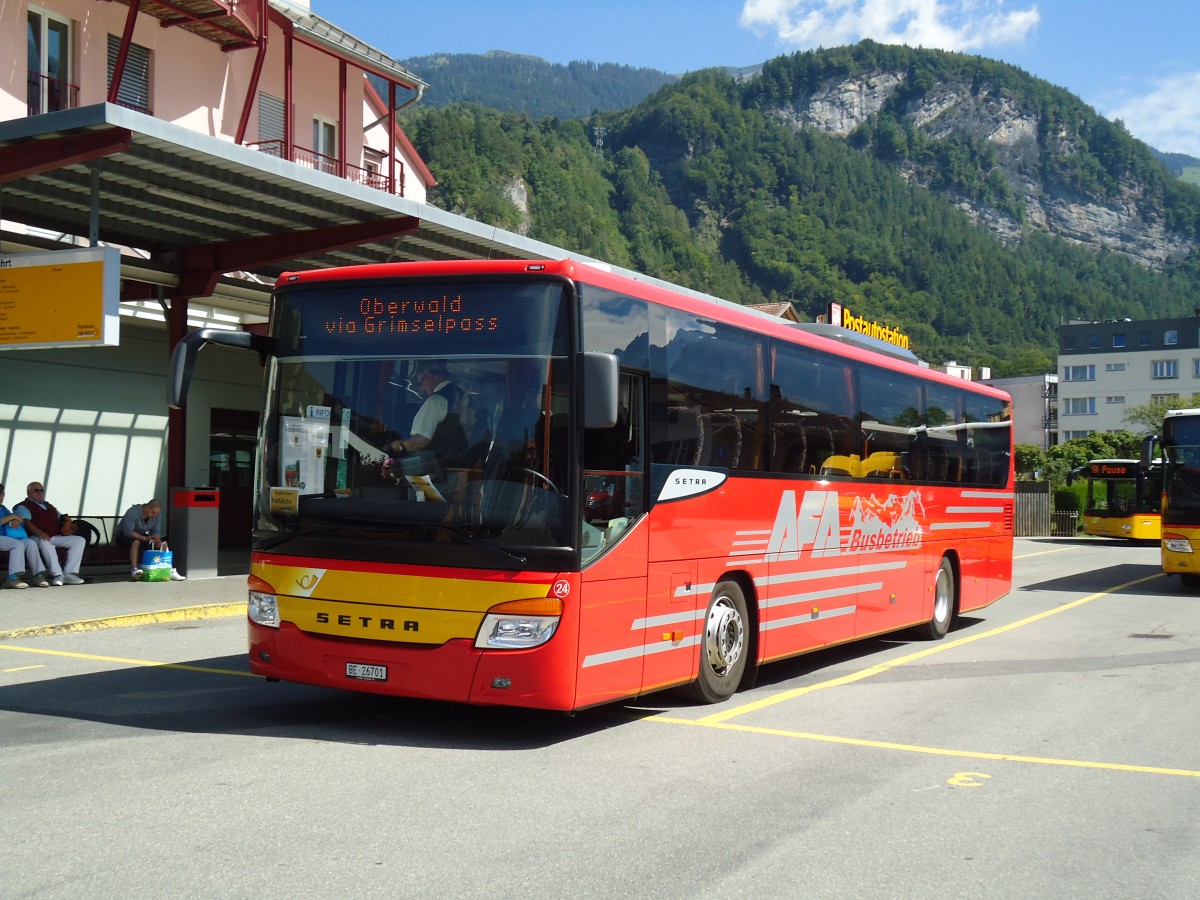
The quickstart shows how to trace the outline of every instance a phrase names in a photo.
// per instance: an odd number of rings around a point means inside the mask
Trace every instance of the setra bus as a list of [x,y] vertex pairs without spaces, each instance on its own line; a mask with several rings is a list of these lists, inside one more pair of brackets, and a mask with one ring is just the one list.
[[1080,477],[1086,478],[1086,500],[1083,515],[1085,533],[1089,535],[1149,541],[1159,541],[1161,534],[1161,502],[1163,465],[1161,459],[1151,458],[1146,461],[1131,459],[1096,459],[1073,471],[1067,481]]
[[[760,664],[859,639],[906,630],[933,640],[946,634],[955,615],[986,607],[1011,587],[1014,501],[1010,397],[867,348],[840,328],[790,323],[723,301],[569,260],[400,263],[286,274],[276,284],[267,336],[207,330],[188,335],[174,350],[170,386],[172,406],[183,405],[196,353],[207,341],[256,349],[266,362],[265,403],[258,459],[248,611],[250,668],[266,678],[421,698],[569,711],[678,686],[697,702],[720,702],[751,681]],[[456,389],[445,407],[453,437],[435,436],[438,449],[397,454],[426,395],[416,382],[434,363]]]
[[[1160,439],[1164,465],[1161,512],[1162,518],[1161,549],[1162,567],[1165,574],[1179,574],[1184,588],[1200,588],[1200,409],[1169,410],[1165,415]],[[1149,458],[1151,440],[1143,444],[1143,459]]]

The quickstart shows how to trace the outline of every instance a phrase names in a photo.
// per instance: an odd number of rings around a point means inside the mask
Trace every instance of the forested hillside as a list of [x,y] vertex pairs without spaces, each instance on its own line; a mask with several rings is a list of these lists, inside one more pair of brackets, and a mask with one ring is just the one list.
[[537,57],[495,51],[485,54],[439,54],[412,58],[402,61],[403,66],[430,83],[421,105],[430,109],[460,102],[476,102],[497,110],[525,112],[536,120],[546,116],[581,117],[596,111],[621,110],[634,105],[664,85],[677,80],[674,76],[655,70],[614,64],[577,61],[564,65],[550,63]]
[[822,313],[831,300],[906,331],[922,359],[991,365],[998,376],[1053,371],[1056,325],[1067,319],[1137,318],[1189,314],[1200,295],[1200,192],[1172,177],[1145,146],[1067,93],[1011,67],[975,57],[864,44],[771,60],[757,79],[738,81],[717,70],[692,74],[626,110],[574,118],[535,118],[469,104],[413,111],[403,124],[439,180],[432,203],[594,257],[744,303],[791,299],[806,318]]

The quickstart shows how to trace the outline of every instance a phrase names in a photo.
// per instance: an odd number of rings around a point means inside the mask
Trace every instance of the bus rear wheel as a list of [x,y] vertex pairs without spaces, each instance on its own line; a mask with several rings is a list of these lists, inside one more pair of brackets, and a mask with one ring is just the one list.
[[956,602],[956,591],[953,567],[948,558],[943,557],[935,578],[932,619],[917,629],[919,637],[928,640],[939,640],[947,634],[953,619]]
[[748,637],[749,615],[744,593],[736,581],[721,581],[715,587],[706,612],[701,645],[698,680],[685,688],[685,695],[698,703],[716,703],[726,700],[735,693],[745,672],[750,643]]

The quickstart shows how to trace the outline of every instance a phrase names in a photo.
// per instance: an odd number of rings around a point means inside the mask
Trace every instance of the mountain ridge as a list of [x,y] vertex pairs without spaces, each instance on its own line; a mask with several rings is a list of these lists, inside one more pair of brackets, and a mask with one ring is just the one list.
[[707,69],[662,85],[626,109],[573,117],[542,117],[465,103],[406,113],[405,126],[440,181],[429,198],[438,205],[579,252],[744,303],[790,300],[810,318],[836,301],[910,332],[924,357],[935,362],[956,358],[992,365],[998,376],[1052,371],[1057,323],[1068,318],[1151,317],[1190,313],[1200,280],[1200,192],[1168,173],[1153,151],[1066,91],[1008,65],[979,57],[865,43],[768,60],[754,77]]

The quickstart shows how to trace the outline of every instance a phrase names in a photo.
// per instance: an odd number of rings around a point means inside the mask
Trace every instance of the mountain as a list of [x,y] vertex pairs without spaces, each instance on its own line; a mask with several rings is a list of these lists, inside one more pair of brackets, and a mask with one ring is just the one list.
[[1200,159],[1182,153],[1164,153],[1157,151],[1153,151],[1155,155],[1164,166],[1179,178],[1192,184],[1200,185]]
[[652,69],[613,64],[576,61],[566,65],[552,64],[538,57],[494,51],[485,54],[439,54],[415,57],[400,62],[403,66],[431,84],[421,101],[425,107],[436,108],[459,102],[475,102],[499,110],[525,112],[536,120],[547,116],[582,117],[596,111],[620,110],[634,105],[663,86],[675,82],[677,77]]
[[1190,314],[1200,293],[1200,191],[1172,176],[1145,145],[1065,91],[1011,66],[979,57],[867,43],[769,60],[757,76],[735,78],[721,69],[691,73],[624,110],[544,120],[467,103],[407,112],[404,125],[440,182],[429,197],[435,204],[575,251],[743,303],[792,301],[806,318],[818,316],[834,301],[907,332],[922,359],[990,365],[999,377],[1053,371],[1057,324],[1068,319],[1147,318]]

